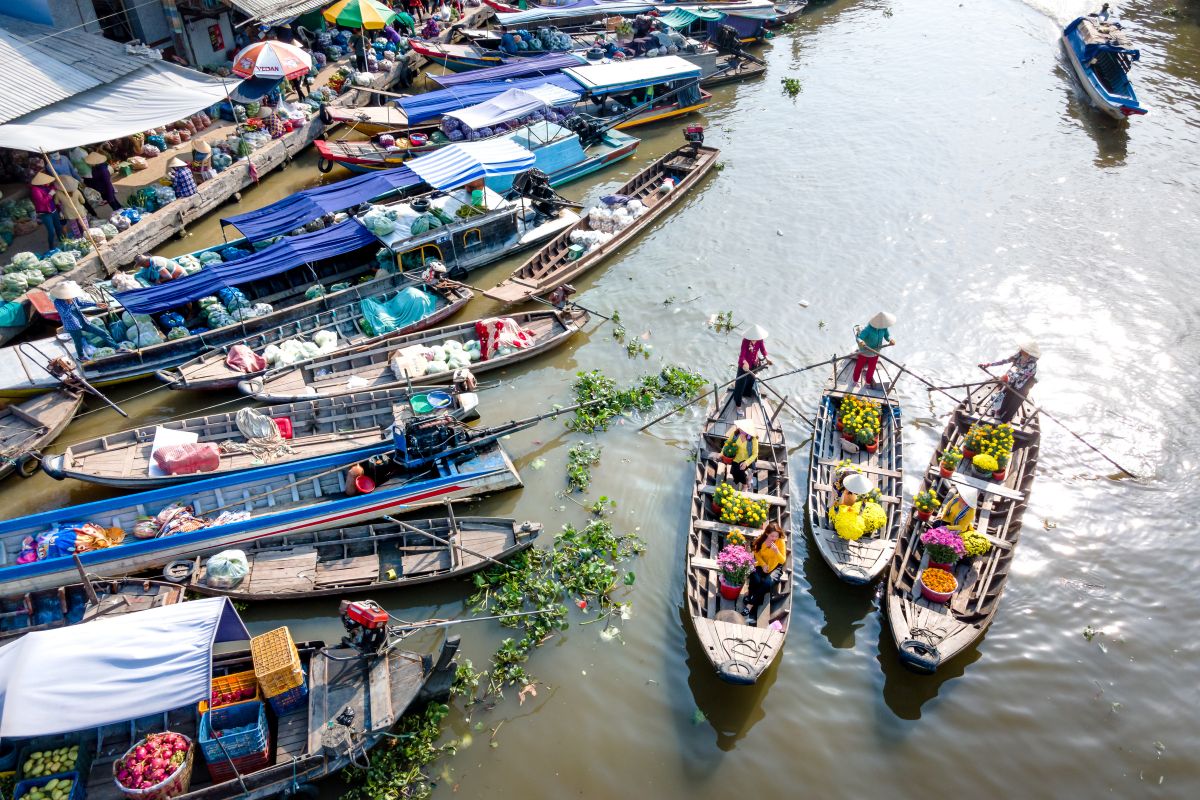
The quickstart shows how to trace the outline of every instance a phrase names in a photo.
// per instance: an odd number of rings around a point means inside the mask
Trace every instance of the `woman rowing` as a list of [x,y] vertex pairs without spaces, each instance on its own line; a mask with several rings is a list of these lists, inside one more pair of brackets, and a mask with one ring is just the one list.
[[1009,423],[1036,382],[1037,363],[1040,356],[1040,348],[1036,341],[1026,340],[1019,344],[1017,353],[1007,358],[995,362],[979,364],[984,369],[1005,364],[1010,364],[1006,374],[998,379],[1001,386],[993,402],[993,412],[1000,422]]
[[865,377],[865,384],[869,387],[875,384],[874,375],[879,358],[879,352],[885,344],[896,345],[888,330],[896,321],[896,317],[888,312],[880,311],[870,319],[866,327],[856,333],[856,342],[859,347],[853,375],[853,383],[858,383],[861,377]]

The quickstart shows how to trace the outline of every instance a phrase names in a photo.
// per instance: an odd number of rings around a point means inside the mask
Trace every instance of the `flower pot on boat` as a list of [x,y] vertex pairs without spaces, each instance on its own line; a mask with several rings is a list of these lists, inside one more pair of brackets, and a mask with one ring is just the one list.
[[719,591],[722,598],[729,601],[736,601],[740,595],[742,589],[742,585],[735,586],[726,582],[723,575],[719,577]]
[[1006,477],[1006,468],[992,473],[992,480],[996,482],[1003,482]]
[[932,511],[928,510],[916,509],[915,514],[918,520],[924,521],[928,521],[931,517]]
[[940,473],[941,477],[947,479],[951,478],[954,473],[954,470],[946,467],[943,463],[940,467]]
[[949,571],[931,567],[923,571],[919,579],[922,596],[929,601],[940,604],[949,602],[958,587],[958,581]]

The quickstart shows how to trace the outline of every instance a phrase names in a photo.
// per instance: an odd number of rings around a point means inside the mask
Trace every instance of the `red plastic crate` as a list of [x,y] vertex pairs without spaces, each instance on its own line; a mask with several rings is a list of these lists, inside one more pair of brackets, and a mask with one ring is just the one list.
[[239,758],[232,759],[232,764],[227,760],[223,759],[214,763],[206,763],[213,784],[235,779],[235,767],[238,774],[245,776],[269,766],[270,762],[270,746],[269,742],[262,752]]

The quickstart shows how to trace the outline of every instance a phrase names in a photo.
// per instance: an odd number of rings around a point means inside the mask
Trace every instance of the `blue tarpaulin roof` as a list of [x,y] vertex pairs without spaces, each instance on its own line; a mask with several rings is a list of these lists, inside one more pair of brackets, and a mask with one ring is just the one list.
[[581,90],[579,84],[563,73],[506,81],[496,81],[452,87],[396,100],[397,105],[405,112],[410,124],[415,124],[436,118],[448,112],[487,101],[511,88],[529,89],[548,84],[579,94]]
[[378,171],[358,176],[333,184],[300,191],[263,208],[222,219],[222,224],[235,226],[248,240],[258,241],[288,232],[326,214],[345,210],[354,206],[418,184],[421,179],[405,166],[393,169]]
[[408,166],[428,183],[438,189],[451,189],[480,178],[517,173],[534,165],[536,159],[532,153],[508,139],[502,138],[492,140],[451,144],[409,162]]
[[341,223],[313,232],[286,238],[258,252],[235,261],[210,265],[192,275],[152,287],[116,293],[115,297],[125,309],[133,313],[154,313],[170,309],[215,293],[220,289],[234,286],[280,273],[297,266],[318,261],[352,251],[378,242],[374,235],[353,218]]
[[446,88],[484,82],[508,80],[537,75],[544,75],[557,72],[564,68],[582,65],[587,62],[583,57],[568,53],[555,53],[533,58],[522,59],[512,63],[459,73],[451,73],[444,75],[428,75],[433,81]]

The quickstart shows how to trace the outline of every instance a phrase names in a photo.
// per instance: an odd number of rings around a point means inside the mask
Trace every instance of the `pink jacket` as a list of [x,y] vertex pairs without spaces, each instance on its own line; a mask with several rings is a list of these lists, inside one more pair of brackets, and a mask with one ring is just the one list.
[[30,185],[30,193],[35,212],[39,214],[50,213],[57,211],[57,207],[54,200],[54,194],[51,186],[46,186]]

